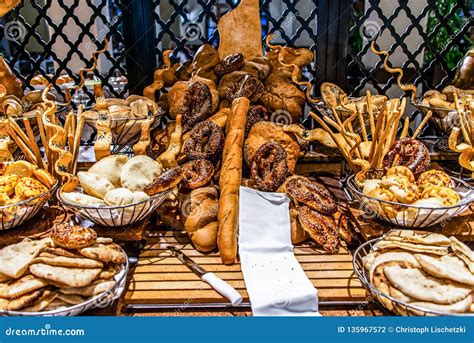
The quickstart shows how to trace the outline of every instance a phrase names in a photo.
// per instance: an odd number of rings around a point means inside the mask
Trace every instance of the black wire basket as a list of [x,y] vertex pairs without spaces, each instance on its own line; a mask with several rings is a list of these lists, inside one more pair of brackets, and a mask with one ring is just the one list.
[[13,204],[8,205],[0,206],[0,230],[6,230],[14,228],[22,224],[28,220],[34,217],[44,206],[52,196],[57,188],[59,184],[57,180],[56,184],[47,191],[35,197]]
[[358,185],[355,180],[355,173],[347,179],[348,189],[352,199],[361,205],[368,216],[376,217],[395,225],[410,228],[421,228],[430,227],[447,221],[467,209],[474,200],[474,188],[464,181],[457,178],[452,178],[456,190],[461,198],[460,202],[453,206],[439,207],[435,208],[431,207],[427,207],[382,200],[364,194]]
[[426,116],[430,110],[432,113],[430,120],[441,132],[445,136],[449,136],[453,128],[460,126],[458,116],[455,109],[451,109],[441,108],[430,106],[424,105],[421,98],[418,98],[413,101],[412,99],[410,103],[414,106],[425,116]]
[[[66,201],[61,197],[60,190],[57,190],[57,197],[63,206],[75,213],[80,217],[102,226],[113,227],[120,227],[129,226],[144,219],[153,213],[168,196],[168,191],[157,194],[141,202],[122,206],[86,206],[80,205]],[[76,191],[82,192],[82,188]]]
[[371,293],[372,298],[376,300],[386,309],[394,313],[405,316],[467,316],[474,317],[474,314],[464,313],[460,313],[442,312],[413,305],[394,298],[389,295],[382,292],[375,287],[369,280],[368,272],[364,266],[363,259],[366,256],[371,252],[374,245],[384,238],[380,237],[369,241],[363,244],[358,248],[356,250],[353,257],[353,269],[366,290]]

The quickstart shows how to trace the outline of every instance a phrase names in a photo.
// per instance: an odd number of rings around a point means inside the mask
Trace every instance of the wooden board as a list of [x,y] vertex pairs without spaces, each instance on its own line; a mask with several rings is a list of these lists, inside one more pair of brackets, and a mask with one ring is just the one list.
[[[455,236],[459,239],[466,242],[474,242],[474,213],[471,208],[470,208],[457,216],[439,225],[427,228],[420,228],[420,230],[427,230],[437,232],[449,236]],[[352,223],[354,223],[357,231],[360,233],[364,240],[370,240],[381,236],[392,229],[401,228],[376,218],[369,218],[363,214],[365,213],[356,205],[358,204],[350,204],[347,212]]]
[[[123,300],[125,306],[137,304],[160,307],[195,304],[203,306],[228,303],[225,299],[185,266],[166,249],[166,245],[174,245],[183,250],[183,252],[208,271],[214,272],[233,286],[244,296],[244,302],[249,302],[241,269],[239,264],[229,266],[223,265],[217,253],[204,254],[195,250],[184,233],[167,231],[158,233],[157,237],[148,239],[145,247],[141,253],[134,271],[132,271],[130,284]],[[309,278],[318,290],[320,302],[349,302],[358,303],[366,301],[366,293],[353,270],[351,253],[343,246],[338,254],[332,255],[326,253],[311,243],[307,243],[295,247],[295,254]]]

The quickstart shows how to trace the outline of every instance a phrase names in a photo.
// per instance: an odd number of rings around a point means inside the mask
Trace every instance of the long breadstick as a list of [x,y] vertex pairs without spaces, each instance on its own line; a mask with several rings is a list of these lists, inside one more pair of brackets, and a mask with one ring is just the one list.
[[421,132],[421,131],[428,121],[432,116],[432,112],[431,109],[423,119],[422,121],[417,128],[412,136],[413,139],[416,139],[417,137]]
[[43,160],[38,146],[32,129],[28,118],[23,118],[23,121],[27,135],[29,139],[29,143],[32,150],[36,158],[37,163],[40,168],[46,169],[48,168],[47,163]]
[[34,154],[21,138],[18,136],[11,126],[10,126],[8,130],[11,137],[22,151],[25,155],[29,162],[34,163],[32,164],[37,164],[36,159]]
[[375,122],[372,105],[371,102],[371,94],[369,90],[367,90],[366,93],[367,110],[369,115],[369,120],[371,132],[372,140],[375,135]]
[[85,119],[85,117],[83,113],[83,105],[81,104],[78,109],[77,116],[77,123],[75,133],[74,132],[73,155],[71,165],[72,174],[75,175],[77,170],[77,164],[80,146],[80,143],[82,135]]

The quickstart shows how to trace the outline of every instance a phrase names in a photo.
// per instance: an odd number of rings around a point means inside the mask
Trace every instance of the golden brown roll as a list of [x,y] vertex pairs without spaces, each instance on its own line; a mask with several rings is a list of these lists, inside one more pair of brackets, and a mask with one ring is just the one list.
[[217,245],[217,234],[218,224],[217,220],[218,206],[218,191],[213,187],[203,187],[194,190],[187,194],[182,202],[180,207],[181,215],[185,230],[198,251],[205,252],[211,251],[215,249]]
[[231,111],[227,123],[227,134],[224,146],[222,161],[221,172],[219,181],[220,195],[218,217],[218,245],[222,262],[226,264],[231,264],[235,262],[237,254],[237,241],[238,225],[239,203],[239,188],[241,183],[242,173],[242,150],[244,138],[246,119],[250,104],[249,100],[245,98],[239,98],[233,101]]
[[250,166],[253,159],[258,149],[264,144],[273,141],[281,145],[285,150],[287,154],[288,169],[290,173],[294,173],[298,157],[300,153],[299,145],[293,135],[283,132],[282,128],[274,123],[265,121],[262,121],[255,124],[252,128],[245,142],[244,155],[246,163]]

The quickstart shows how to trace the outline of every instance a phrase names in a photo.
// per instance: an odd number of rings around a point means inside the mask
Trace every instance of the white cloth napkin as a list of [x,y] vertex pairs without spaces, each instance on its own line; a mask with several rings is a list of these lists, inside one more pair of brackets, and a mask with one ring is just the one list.
[[284,193],[275,193],[261,192],[245,187],[240,187],[239,222],[239,252],[242,270],[254,317],[255,316],[319,316],[317,291],[307,277],[293,253],[293,246],[291,242],[291,230],[289,212],[289,199]]

